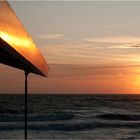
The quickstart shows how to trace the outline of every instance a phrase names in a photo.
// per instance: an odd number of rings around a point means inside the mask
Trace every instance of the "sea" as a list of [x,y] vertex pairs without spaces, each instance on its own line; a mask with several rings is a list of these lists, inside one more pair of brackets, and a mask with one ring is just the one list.
[[[28,94],[28,139],[38,139],[53,140],[58,139],[63,140],[74,140],[72,139],[82,140],[99,139],[97,140],[107,139],[116,140],[131,139],[140,140],[140,95],[106,95],[97,94],[92,95],[84,94],[80,95],[68,94],[70,95],[47,94]],[[0,139],[24,139],[24,95],[18,94],[0,94]]]

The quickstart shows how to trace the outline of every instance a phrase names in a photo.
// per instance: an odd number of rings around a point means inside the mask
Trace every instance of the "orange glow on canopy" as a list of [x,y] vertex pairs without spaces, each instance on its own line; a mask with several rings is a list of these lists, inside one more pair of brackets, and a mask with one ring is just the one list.
[[0,37],[5,41],[9,43],[7,44],[10,44],[12,46],[22,47],[26,47],[35,46],[33,42],[29,39],[28,40],[25,38],[20,38],[16,36],[11,35],[7,33],[5,33],[0,31]]

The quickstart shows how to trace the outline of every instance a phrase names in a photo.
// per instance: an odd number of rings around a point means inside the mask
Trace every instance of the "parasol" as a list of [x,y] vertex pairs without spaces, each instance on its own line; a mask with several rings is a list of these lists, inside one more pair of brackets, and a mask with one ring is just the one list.
[[45,59],[39,50],[36,46],[32,39],[25,30],[23,26],[10,6],[7,1],[0,1],[0,63],[2,63],[6,65],[20,69],[25,71],[25,139],[27,139],[27,87],[28,81],[27,77],[29,73],[32,73],[37,74],[43,76],[47,76],[48,70],[48,66],[45,60]]

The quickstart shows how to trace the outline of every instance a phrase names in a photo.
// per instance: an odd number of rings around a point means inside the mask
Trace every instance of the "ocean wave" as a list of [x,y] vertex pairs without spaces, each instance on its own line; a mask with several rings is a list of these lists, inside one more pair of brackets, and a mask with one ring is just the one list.
[[7,113],[12,115],[13,114],[20,114],[24,112],[24,110],[11,109],[9,109],[1,108],[0,110],[0,114],[7,114]]
[[[28,123],[28,130],[43,131],[77,131],[90,130],[99,129],[103,129],[120,128],[118,129],[123,128],[136,128],[140,129],[140,122],[134,123],[122,123],[114,122],[116,123],[102,122],[77,122],[71,123],[73,122],[65,123],[56,123],[48,124],[47,122],[45,123],[41,123],[43,124],[37,123]],[[2,124],[4,123],[0,124],[0,130],[18,130],[22,129],[23,131],[24,127],[24,123],[7,124]]]
[[[45,115],[28,115],[28,122],[39,122],[50,121],[65,120],[70,120],[74,118],[74,113],[70,112],[64,112],[60,113]],[[0,122],[20,122],[24,121],[24,116],[22,115],[0,115]]]
[[74,123],[64,123],[44,125],[37,125],[35,124],[29,125],[29,129],[34,130],[47,130],[62,131],[76,131],[91,130],[101,128],[99,129],[107,128],[111,129],[109,128],[140,128],[140,123],[110,123],[106,122],[108,123],[102,122],[76,122]]
[[103,115],[98,115],[97,117],[102,119],[111,120],[116,120],[129,121],[140,121],[140,115],[138,114],[101,114]]

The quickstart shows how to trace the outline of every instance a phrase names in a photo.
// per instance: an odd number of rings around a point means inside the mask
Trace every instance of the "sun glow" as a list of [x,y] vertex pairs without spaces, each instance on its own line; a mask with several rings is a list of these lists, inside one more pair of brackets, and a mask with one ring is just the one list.
[[140,69],[139,68],[135,68],[133,71],[133,72],[130,78],[130,86],[132,90],[132,93],[136,94],[140,94]]

